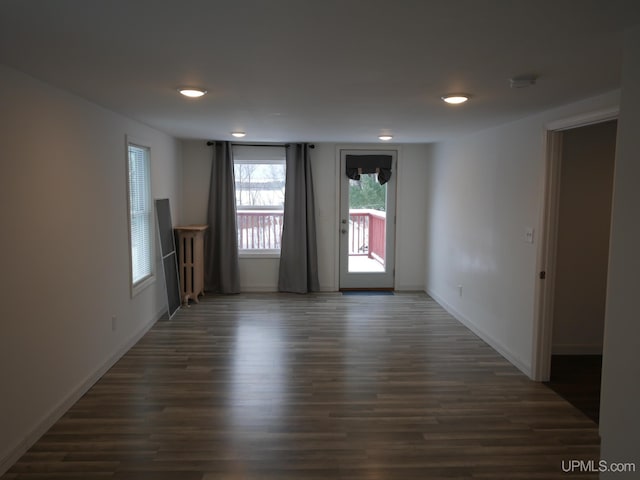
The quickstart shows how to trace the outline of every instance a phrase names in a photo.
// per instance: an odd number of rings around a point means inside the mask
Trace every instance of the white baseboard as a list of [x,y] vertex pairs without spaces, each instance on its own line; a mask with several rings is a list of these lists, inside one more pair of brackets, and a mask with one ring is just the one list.
[[401,284],[400,284],[399,284],[394,287],[395,292],[425,292],[425,290],[424,285]]
[[603,345],[599,344],[588,344],[584,345],[576,344],[559,344],[552,346],[552,355],[602,355],[603,351]]
[[320,285],[320,292],[326,293],[333,292],[337,292],[340,290],[337,288],[333,285],[324,285],[326,286]]
[[[241,288],[241,293],[278,293],[278,287],[271,285],[242,285]],[[339,290],[332,286],[324,286],[320,285],[320,292],[335,292]]]
[[269,285],[245,285],[241,287],[240,293],[277,293],[278,291],[277,286]]
[[119,348],[97,369],[71,391],[66,397],[47,413],[25,437],[17,442],[15,446],[9,449],[7,454],[0,461],[0,477],[15,464],[19,459],[25,453],[70,409],[129,349],[130,349],[140,340],[156,322],[166,314],[166,310],[162,309],[149,323],[143,325],[124,345]]
[[462,314],[438,295],[430,289],[426,289],[426,293],[430,296],[457,320],[465,326],[495,350],[528,377],[532,379],[532,373],[531,366],[528,365],[515,355],[506,347],[485,331],[477,326],[473,321]]

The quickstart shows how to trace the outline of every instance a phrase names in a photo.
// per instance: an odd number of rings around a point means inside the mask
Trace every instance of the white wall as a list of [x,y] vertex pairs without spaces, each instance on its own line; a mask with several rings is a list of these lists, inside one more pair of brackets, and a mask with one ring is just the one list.
[[640,291],[640,187],[640,135],[640,90],[640,27],[627,34],[622,82],[621,107],[618,128],[618,138],[614,179],[614,191],[607,303],[606,311],[600,422],[601,444],[601,457],[610,462],[634,462],[637,472],[623,475],[619,473],[602,474],[602,479],[640,478],[640,316],[638,308],[638,295]]
[[[152,191],[153,197],[170,197],[174,218],[179,218],[180,208],[181,168],[179,143],[170,137],[15,71],[0,66],[0,206],[2,230],[0,249],[3,253],[2,290],[3,319],[0,323],[0,473],[37,439],[165,310],[162,270],[155,283],[131,300],[129,288],[125,135],[131,135],[151,146]],[[117,330],[112,331],[112,316],[116,316]]]
[[554,295],[553,330],[553,354],[602,354],[607,274],[616,136],[616,120],[568,130],[562,133],[562,150]]
[[537,236],[534,231],[534,244],[525,242],[525,228],[537,228],[541,220],[543,171],[545,162],[544,126],[549,122],[616,106],[618,102],[618,91],[607,94],[434,146],[428,177],[429,195],[427,213],[426,273],[425,284],[429,294],[525,373],[531,374],[534,299],[536,277]]
[[182,220],[185,225],[198,224],[207,224],[207,204],[208,200],[211,170],[212,149],[206,145],[206,141],[182,140],[183,187],[182,190],[183,196],[182,200],[183,208]]
[[335,156],[335,145],[316,143],[311,155],[315,197],[319,279],[321,291],[335,291],[339,289],[335,279],[338,273],[338,228],[339,222],[337,209],[339,204],[340,189],[337,180],[339,161]]
[[431,153],[432,145],[420,144],[405,144],[400,147],[398,166],[397,195],[396,254],[396,273],[395,286],[396,290],[418,290],[422,292],[425,288],[424,279],[426,228],[425,208],[427,203],[427,177],[428,163]]
[[[425,226],[424,208],[426,201],[426,191],[424,183],[430,146],[426,145],[339,145],[345,148],[396,148],[400,150],[398,166],[397,221],[396,250],[396,290],[424,290],[424,258]],[[317,143],[311,154],[316,210],[319,274],[320,287],[322,291],[338,291],[339,171],[339,158],[336,154],[337,146],[332,143]],[[185,223],[206,223],[207,203],[212,153],[204,140],[198,141],[183,141],[184,182],[183,187],[185,212],[183,218]],[[240,278],[242,291],[277,291],[279,259],[270,258],[240,258]]]

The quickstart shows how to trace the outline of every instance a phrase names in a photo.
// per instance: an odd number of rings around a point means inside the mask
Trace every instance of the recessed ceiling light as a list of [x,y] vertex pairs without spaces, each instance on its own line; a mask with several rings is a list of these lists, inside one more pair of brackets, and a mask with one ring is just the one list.
[[444,102],[451,104],[460,104],[466,102],[470,97],[469,95],[465,94],[449,94],[441,97]]
[[191,98],[195,98],[200,97],[206,94],[207,92],[206,90],[197,88],[187,87],[183,87],[178,89],[179,92],[183,95]]
[[389,141],[394,137],[391,135],[380,135],[378,138],[383,141]]
[[244,132],[232,132],[231,135],[237,138],[242,138],[246,136],[246,133]]

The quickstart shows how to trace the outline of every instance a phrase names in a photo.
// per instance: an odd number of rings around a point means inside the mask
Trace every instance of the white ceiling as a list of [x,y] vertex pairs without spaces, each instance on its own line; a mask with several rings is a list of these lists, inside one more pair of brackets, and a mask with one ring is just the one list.
[[[640,23],[640,0],[194,0],[0,0],[0,62],[180,138],[229,139],[231,130],[247,131],[246,141],[300,141],[373,142],[380,133],[392,133],[396,142],[429,142],[503,123],[557,106],[619,88],[622,31]],[[536,86],[524,89],[510,89],[508,78],[529,73],[540,75]],[[452,108],[440,100],[442,93],[462,91],[473,95],[471,102]],[[199,100],[184,99],[175,90],[180,85],[204,86],[210,93]]]

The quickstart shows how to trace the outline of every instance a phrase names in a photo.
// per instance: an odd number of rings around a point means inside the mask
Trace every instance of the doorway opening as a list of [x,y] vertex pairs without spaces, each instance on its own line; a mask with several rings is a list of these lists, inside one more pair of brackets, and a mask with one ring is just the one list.
[[545,220],[542,230],[545,235],[541,247],[541,270],[538,300],[537,346],[533,363],[535,379],[545,383],[592,419],[598,422],[609,244],[617,120],[609,118],[599,122],[549,132],[547,192]]

